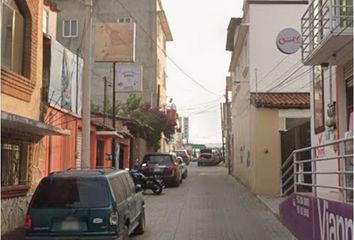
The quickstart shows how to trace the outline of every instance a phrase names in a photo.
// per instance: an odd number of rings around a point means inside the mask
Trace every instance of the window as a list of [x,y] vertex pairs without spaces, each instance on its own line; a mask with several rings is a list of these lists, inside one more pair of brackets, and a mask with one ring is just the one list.
[[7,142],[7,141],[3,139],[1,145],[1,186],[6,187],[20,185],[27,185],[28,177],[28,161],[30,150],[30,145],[26,143]]
[[3,4],[2,25],[1,36],[1,57],[2,65],[19,74],[22,74],[23,70],[23,64],[24,42],[24,18],[20,12],[19,9],[14,0],[10,0],[5,4]]
[[49,12],[47,10],[43,10],[43,27],[42,25],[43,30],[42,28],[43,33],[48,34],[50,33],[48,33],[49,25]]
[[131,23],[132,21],[130,17],[121,17],[117,19],[117,22],[120,23]]
[[323,90],[324,92],[323,85],[323,71],[321,67],[320,66],[316,66],[313,73],[314,75],[313,80],[314,78],[314,85],[313,83],[314,89],[314,98],[313,96],[314,102],[314,121],[315,133],[317,134],[324,131],[325,130],[324,123],[324,101],[323,96],[324,98]]
[[64,20],[63,23],[63,37],[67,37],[68,38],[73,37],[77,37],[78,35],[78,21],[76,20]]
[[58,178],[47,178],[42,181],[38,187],[38,191],[35,195],[31,207],[36,208],[77,208],[75,207],[84,208],[101,208],[108,206],[110,197],[106,180],[97,178],[91,179],[78,177]]

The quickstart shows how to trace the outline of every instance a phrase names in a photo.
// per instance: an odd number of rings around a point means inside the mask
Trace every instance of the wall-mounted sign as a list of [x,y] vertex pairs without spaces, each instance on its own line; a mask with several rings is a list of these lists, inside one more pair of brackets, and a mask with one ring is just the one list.
[[302,40],[301,36],[299,32],[292,28],[284,28],[278,35],[276,40],[276,44],[279,50],[283,53],[288,54],[292,54],[297,52],[301,46],[302,42]]
[[116,91],[119,92],[141,92],[143,89],[142,83],[143,75],[143,68],[141,65],[135,64],[117,64],[116,67]]
[[62,45],[58,42],[52,39],[51,42],[51,61],[49,73],[49,77],[48,102],[51,106],[59,108],[63,108],[71,112],[76,114],[81,115],[82,84],[83,60],[82,58],[79,58],[77,63],[77,56]]
[[106,23],[104,24],[96,24],[95,45],[95,61],[100,62],[135,62],[135,23]]

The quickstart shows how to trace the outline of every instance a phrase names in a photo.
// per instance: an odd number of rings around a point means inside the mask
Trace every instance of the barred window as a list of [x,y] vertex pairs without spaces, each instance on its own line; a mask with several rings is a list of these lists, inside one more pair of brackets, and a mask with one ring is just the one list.
[[1,186],[3,187],[21,185],[26,185],[28,182],[28,161],[30,150],[30,144],[17,142],[7,142],[2,139],[1,148]]

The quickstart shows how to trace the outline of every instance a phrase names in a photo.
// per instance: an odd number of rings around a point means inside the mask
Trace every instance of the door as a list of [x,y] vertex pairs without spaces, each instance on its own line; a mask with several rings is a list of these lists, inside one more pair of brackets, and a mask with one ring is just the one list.
[[125,190],[127,194],[127,201],[129,210],[129,214],[131,223],[133,223],[137,218],[136,208],[137,208],[136,204],[135,187],[135,185],[133,190],[133,187],[134,183],[129,181],[130,179],[129,173],[125,173],[123,174],[122,175],[122,181],[124,181]]
[[97,143],[96,161],[96,166],[103,166],[104,160],[104,142],[100,140],[98,140]]
[[[292,128],[287,131],[280,133],[281,141],[281,149],[282,165],[288,158],[294,150],[306,147],[311,146],[311,137],[310,122],[308,121]],[[287,189],[294,184],[293,176],[293,171],[292,167],[293,165],[293,161],[290,161],[282,170],[282,174],[286,172],[288,173],[280,181],[285,182],[290,178],[289,182],[283,187],[283,191]],[[311,155],[309,151],[306,151],[297,156],[300,160],[311,159]],[[304,176],[304,183],[312,183],[312,178],[309,174]],[[311,171],[311,163],[305,163],[303,171]],[[302,187],[303,189],[299,188],[303,191],[311,191],[311,187]],[[288,194],[292,194],[291,190]],[[289,167],[291,169],[288,171]]]

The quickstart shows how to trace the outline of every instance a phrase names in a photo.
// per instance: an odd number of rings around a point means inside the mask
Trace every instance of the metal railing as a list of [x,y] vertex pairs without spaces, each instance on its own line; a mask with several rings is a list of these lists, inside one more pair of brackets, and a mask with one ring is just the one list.
[[347,4],[348,2],[344,0],[322,0],[324,1],[313,0],[306,11],[301,19],[302,45],[302,60],[306,59],[316,48],[320,46],[325,39],[333,33],[335,37],[341,34],[353,34],[353,6],[351,1],[351,5]]
[[[281,195],[286,196],[294,192],[312,192],[316,198],[318,193],[318,188],[331,189],[336,189],[341,196],[344,202],[349,202],[353,201],[353,141],[353,137],[350,137],[315,146],[300,149],[293,151],[289,157],[284,162],[281,167]],[[332,169],[329,171],[317,171],[317,168],[320,162],[331,162],[331,161],[336,163],[336,169]],[[326,185],[318,183],[318,178],[320,175],[329,176],[337,176],[333,185]],[[332,147],[335,151],[335,156],[329,157],[322,157],[325,147]],[[311,156],[310,159],[303,159],[303,156]]]

